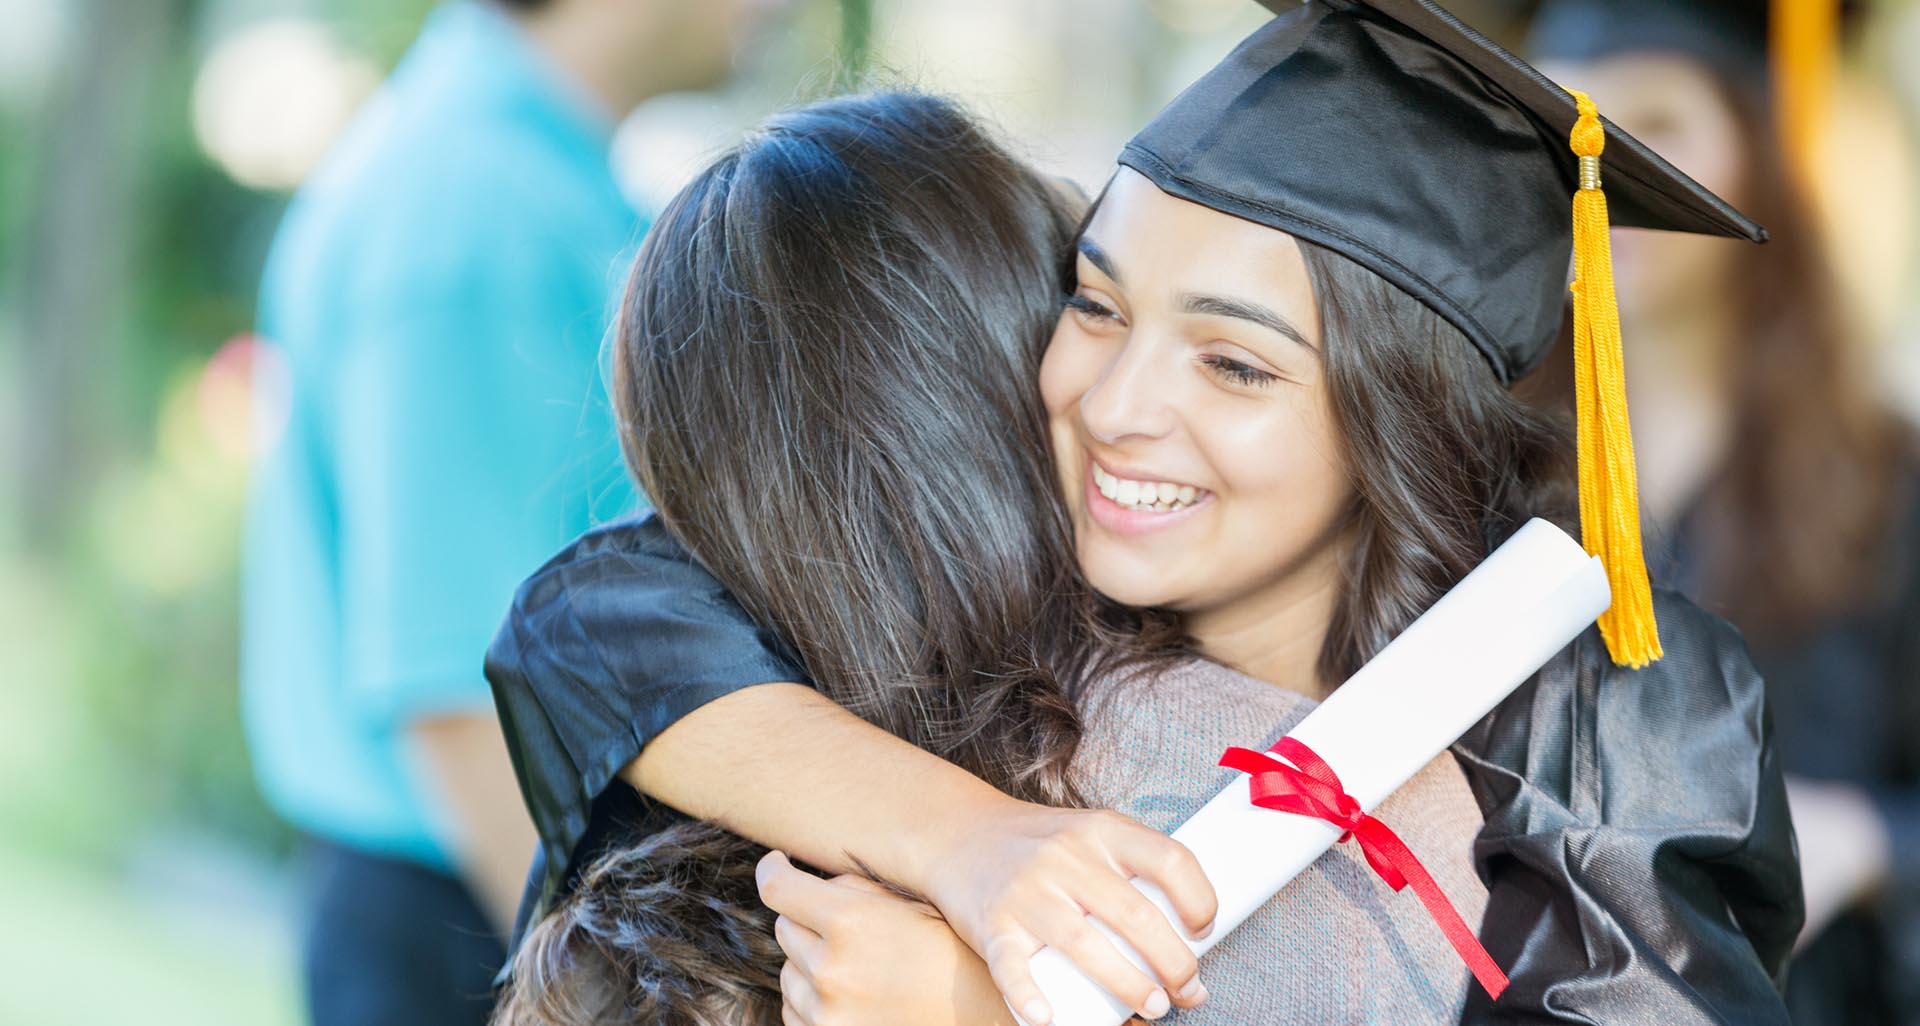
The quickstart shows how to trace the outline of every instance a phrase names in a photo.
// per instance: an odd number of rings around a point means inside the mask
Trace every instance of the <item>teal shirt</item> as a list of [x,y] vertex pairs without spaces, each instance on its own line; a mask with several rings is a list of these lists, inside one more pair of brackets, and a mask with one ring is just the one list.
[[261,333],[282,353],[287,401],[276,439],[256,475],[247,526],[242,672],[244,713],[257,774],[267,799],[297,827],[352,847],[447,868],[447,852],[404,738],[409,723],[438,713],[494,713],[482,659],[519,582],[573,536],[639,505],[623,471],[598,355],[640,222],[617,189],[608,164],[611,124],[494,9],[458,2],[437,10],[400,66],[291,205],[269,256],[261,297]]

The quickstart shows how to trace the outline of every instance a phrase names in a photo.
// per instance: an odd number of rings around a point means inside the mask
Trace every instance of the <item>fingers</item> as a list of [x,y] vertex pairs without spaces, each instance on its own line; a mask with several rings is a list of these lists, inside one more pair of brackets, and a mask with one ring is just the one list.
[[760,898],[767,908],[819,932],[848,894],[847,890],[795,867],[782,852],[772,851],[762,858],[756,869],[756,881]]
[[812,968],[818,964],[824,951],[825,943],[820,934],[783,915],[776,918],[774,932],[776,942],[791,963],[798,963],[803,971],[812,976]]
[[1205,999],[1206,993],[1198,978],[1197,957],[1164,913],[1134,886],[1116,876],[1099,876],[1082,881],[1075,896],[1090,913],[1123,938],[1145,961],[1176,1004],[1186,1008],[1198,1005]]
[[1217,895],[1192,852],[1171,838],[1127,819],[1131,828],[1117,831],[1111,840],[1114,855],[1127,872],[1150,880],[1164,892],[1194,939],[1204,938],[1210,932],[1218,910]]
[[1117,946],[1088,919],[1085,912],[1063,903],[1038,911],[1033,922],[1034,933],[1042,943],[1058,950],[1077,966],[1087,977],[1146,1018],[1158,1018],[1169,1010],[1171,1003],[1167,990],[1123,955]]
[[995,984],[1010,1006],[1016,1010],[1028,1026],[1046,1026],[1052,1020],[1052,1009],[1031,974],[1031,958],[1044,945],[1036,938],[1023,930],[993,937],[983,955]]
[[812,983],[793,961],[788,961],[781,970],[780,981],[783,1004],[783,1026],[803,1026],[818,1021],[822,1004]]

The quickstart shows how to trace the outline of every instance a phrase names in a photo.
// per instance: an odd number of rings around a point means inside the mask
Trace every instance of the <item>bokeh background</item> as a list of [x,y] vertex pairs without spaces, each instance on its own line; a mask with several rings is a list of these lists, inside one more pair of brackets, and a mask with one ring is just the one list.
[[[427,0],[0,0],[0,924],[0,1023],[291,1023],[299,1020],[287,862],[292,838],[255,795],[235,708],[239,520],[254,437],[251,375],[254,296],[265,248],[288,196],[409,42],[431,5]],[[1037,163],[1096,187],[1127,134],[1265,16],[1248,0],[804,0],[722,93],[663,96],[633,113],[615,144],[621,178],[641,209],[655,209],[699,162],[771,109],[816,95],[849,72],[961,95]],[[1878,4],[1848,51],[1835,103],[1821,208],[1852,306],[1890,396],[1920,412],[1920,316],[1913,147],[1920,85],[1920,17],[1911,3]],[[1451,5],[1494,35],[1511,38],[1525,19],[1524,3],[1481,0]]]

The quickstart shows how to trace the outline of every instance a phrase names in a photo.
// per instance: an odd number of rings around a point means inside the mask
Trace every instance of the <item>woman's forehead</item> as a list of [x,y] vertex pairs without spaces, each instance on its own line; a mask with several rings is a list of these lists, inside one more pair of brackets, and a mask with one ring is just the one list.
[[1311,307],[1311,286],[1298,242],[1285,232],[1226,214],[1169,194],[1132,169],[1122,167],[1110,183],[1079,241],[1081,252],[1129,294],[1138,292],[1234,294]]

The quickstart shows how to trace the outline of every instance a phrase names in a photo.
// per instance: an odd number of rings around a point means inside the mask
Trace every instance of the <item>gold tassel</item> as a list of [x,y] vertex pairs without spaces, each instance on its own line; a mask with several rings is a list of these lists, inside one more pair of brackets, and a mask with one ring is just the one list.
[[1612,605],[1597,621],[1614,663],[1639,668],[1663,656],[1642,549],[1634,456],[1626,401],[1622,344],[1611,257],[1609,213],[1599,177],[1605,129],[1588,95],[1572,90],[1580,113],[1569,144],[1579,158],[1580,186],[1573,199],[1574,280],[1573,295],[1579,491],[1583,545],[1603,561],[1612,591]]
[[1830,107],[1839,47],[1839,0],[1774,0],[1770,26],[1776,117],[1779,135],[1797,186],[1811,191],[1818,179],[1818,162]]

